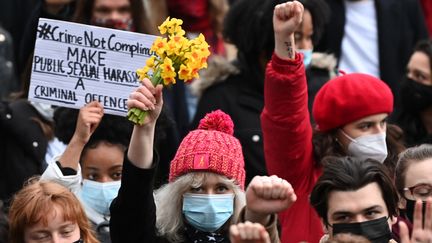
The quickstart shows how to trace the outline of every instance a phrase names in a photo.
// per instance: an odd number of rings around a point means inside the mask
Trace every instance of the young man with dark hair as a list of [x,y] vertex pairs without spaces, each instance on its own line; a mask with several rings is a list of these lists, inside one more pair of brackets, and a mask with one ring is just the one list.
[[369,159],[365,160],[351,157],[329,157],[324,163],[323,173],[313,188],[310,198],[310,202],[317,212],[324,225],[324,229],[328,234],[330,239],[340,233],[350,233],[356,235],[361,235],[373,242],[388,242],[392,237],[391,230],[391,226],[395,223],[398,212],[397,208],[398,198],[397,192],[394,186],[385,166],[375,160]]

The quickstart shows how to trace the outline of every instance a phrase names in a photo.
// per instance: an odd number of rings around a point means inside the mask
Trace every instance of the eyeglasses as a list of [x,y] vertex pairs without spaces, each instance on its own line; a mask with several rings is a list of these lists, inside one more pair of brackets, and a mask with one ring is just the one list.
[[403,189],[403,197],[409,200],[415,200],[419,199],[423,201],[426,201],[427,198],[431,196],[432,196],[432,185],[428,184],[417,184],[417,185]]

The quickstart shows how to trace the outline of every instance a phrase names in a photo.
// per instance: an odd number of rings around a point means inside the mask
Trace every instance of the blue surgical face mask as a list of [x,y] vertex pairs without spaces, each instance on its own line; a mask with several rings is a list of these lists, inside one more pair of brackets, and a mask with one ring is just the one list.
[[84,178],[81,193],[81,197],[85,203],[97,212],[104,215],[109,215],[109,208],[112,201],[117,195],[122,181],[118,181],[108,182],[102,183],[85,179]]
[[309,67],[311,63],[312,59],[312,54],[313,50],[311,49],[301,49],[297,50],[298,52],[303,54],[304,58],[303,56],[303,62],[305,67]]
[[232,216],[233,212],[234,204],[234,194],[217,194],[215,195],[187,193],[183,195],[183,213],[187,222],[192,226],[199,230],[206,232],[213,232],[217,230],[226,223],[228,219]]

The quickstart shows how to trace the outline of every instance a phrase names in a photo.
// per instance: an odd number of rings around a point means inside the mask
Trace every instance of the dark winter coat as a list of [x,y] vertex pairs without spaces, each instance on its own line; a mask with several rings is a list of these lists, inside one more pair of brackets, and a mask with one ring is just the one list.
[[4,102],[0,103],[0,200],[8,201],[14,193],[21,189],[26,180],[35,175],[40,175],[45,170],[46,164],[44,160],[48,144],[48,140],[45,136],[41,126],[36,122],[34,118],[42,120],[44,119],[34,107],[26,100],[20,100],[13,102]]

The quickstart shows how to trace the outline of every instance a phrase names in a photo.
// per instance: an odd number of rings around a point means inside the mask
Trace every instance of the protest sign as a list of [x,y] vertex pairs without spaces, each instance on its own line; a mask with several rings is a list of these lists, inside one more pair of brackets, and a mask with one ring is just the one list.
[[100,102],[104,107],[105,113],[124,116],[127,112],[126,102],[129,94],[140,84],[135,70],[145,65],[145,61],[153,54],[150,49],[156,36],[142,34],[55,20],[41,18],[38,24],[35,49],[32,66],[31,82],[28,96],[31,101],[79,109],[86,104],[95,100]]

